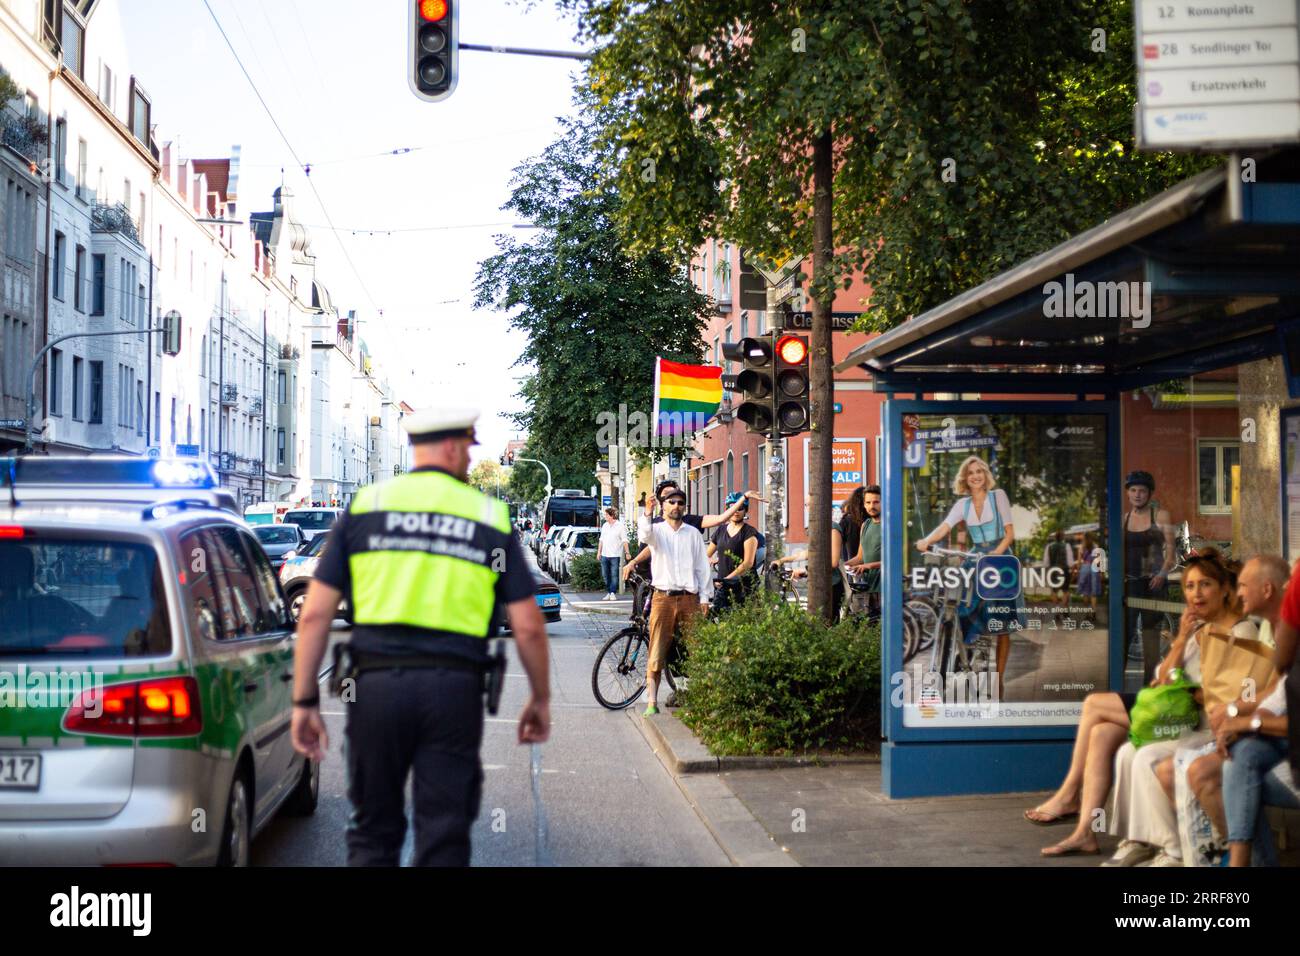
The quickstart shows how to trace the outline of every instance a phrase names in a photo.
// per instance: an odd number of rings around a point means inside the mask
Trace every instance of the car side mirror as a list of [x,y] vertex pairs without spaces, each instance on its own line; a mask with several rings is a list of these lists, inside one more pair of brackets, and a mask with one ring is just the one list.
[[297,550],[290,550],[284,554],[284,559],[286,560],[298,557]]

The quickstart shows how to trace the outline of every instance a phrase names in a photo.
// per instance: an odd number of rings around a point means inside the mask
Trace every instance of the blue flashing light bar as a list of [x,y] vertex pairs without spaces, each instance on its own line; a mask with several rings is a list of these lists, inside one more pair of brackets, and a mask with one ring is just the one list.
[[153,459],[130,456],[27,456],[7,460],[0,469],[0,487],[11,484],[15,486],[105,486],[124,487],[209,489],[218,487],[216,476],[209,463],[188,459]]

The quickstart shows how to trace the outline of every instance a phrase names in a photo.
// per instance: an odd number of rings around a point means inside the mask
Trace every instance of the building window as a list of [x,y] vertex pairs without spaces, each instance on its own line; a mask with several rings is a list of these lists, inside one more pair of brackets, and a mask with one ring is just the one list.
[[82,421],[82,396],[83,374],[83,359],[74,355],[72,373],[72,406],[71,415],[74,420]]
[[63,62],[66,67],[80,78],[84,78],[84,36],[85,26],[65,9],[62,19],[62,30],[61,41]]
[[287,382],[287,372],[279,369],[277,381],[277,403],[283,405],[288,403]]
[[67,124],[66,119],[61,118],[56,121],[55,128],[55,136],[53,154],[54,168],[53,172],[55,181],[62,186],[65,182]]
[[130,95],[128,125],[133,136],[148,149],[151,123],[151,104],[147,95],[137,84],[137,80],[133,76],[130,81]]
[[177,400],[174,396],[171,400],[171,413],[170,417],[171,431],[171,442],[173,446],[177,443]]
[[102,424],[103,420],[103,361],[89,361],[90,369],[89,388],[90,392],[89,405],[89,424]]
[[86,140],[79,138],[78,147],[78,169],[75,193],[78,198],[85,198],[88,175],[88,149]]
[[148,430],[150,434],[151,443],[161,443],[161,393],[156,390],[153,411],[153,428]]
[[187,404],[186,417],[186,444],[192,444],[192,407]]
[[60,349],[54,347],[50,352],[49,379],[49,403],[50,414],[57,416],[62,414],[61,390],[62,378],[62,353]]
[[743,453],[741,458],[740,489],[748,490],[754,487],[750,482],[749,469],[749,457],[748,453]]
[[92,254],[92,282],[91,315],[103,315],[105,307],[106,259],[106,254]]
[[85,277],[85,248],[78,245],[75,252],[74,277],[74,308],[78,311],[85,313],[84,287]]
[[1240,442],[1233,440],[1199,440],[1198,445],[1198,463],[1199,513],[1204,514],[1231,514],[1232,498],[1232,467],[1240,463]]
[[54,241],[52,271],[52,295],[61,302],[64,298],[64,278],[63,273],[66,266],[65,260],[66,252],[66,237],[61,232],[56,232]]
[[100,99],[111,113],[113,110],[113,76],[111,68],[107,64],[103,64],[100,94]]
[[145,404],[144,385],[143,381],[136,379],[135,427],[138,436],[142,436],[144,432],[145,416]]

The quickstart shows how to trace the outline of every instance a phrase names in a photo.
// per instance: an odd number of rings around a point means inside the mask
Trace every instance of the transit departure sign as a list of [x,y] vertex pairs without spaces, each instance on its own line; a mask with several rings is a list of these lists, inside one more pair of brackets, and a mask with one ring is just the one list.
[[1251,0],[1247,3],[1218,0],[1137,0],[1135,38],[1139,97],[1136,112],[1136,130],[1139,147],[1154,150],[1226,150],[1300,142],[1300,19],[1296,0]]

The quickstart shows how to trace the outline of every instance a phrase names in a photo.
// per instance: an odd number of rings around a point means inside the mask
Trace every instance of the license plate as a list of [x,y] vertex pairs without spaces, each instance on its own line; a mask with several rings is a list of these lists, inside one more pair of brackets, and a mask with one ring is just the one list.
[[41,758],[39,754],[0,752],[0,789],[34,790],[39,789],[41,769]]
[[543,599],[542,603],[543,607],[551,607],[559,605],[559,597],[555,598],[547,598]]

